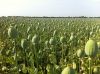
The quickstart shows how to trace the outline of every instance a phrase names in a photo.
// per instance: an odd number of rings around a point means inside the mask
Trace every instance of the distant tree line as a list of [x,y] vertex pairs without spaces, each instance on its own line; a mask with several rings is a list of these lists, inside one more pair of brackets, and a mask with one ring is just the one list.
[[14,18],[18,17],[27,18],[100,18],[100,16],[97,17],[93,16],[88,17],[86,16],[66,16],[68,17],[64,16],[66,17],[60,16],[56,17],[52,16],[51,17],[47,16],[40,16],[42,17],[36,16],[0,16],[2,17],[6,18],[4,17]]

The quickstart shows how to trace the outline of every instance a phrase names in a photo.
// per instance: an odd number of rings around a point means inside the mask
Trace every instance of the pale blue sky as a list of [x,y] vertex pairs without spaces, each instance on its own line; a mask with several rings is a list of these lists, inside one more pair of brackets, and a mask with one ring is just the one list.
[[0,16],[100,16],[100,0],[0,0]]

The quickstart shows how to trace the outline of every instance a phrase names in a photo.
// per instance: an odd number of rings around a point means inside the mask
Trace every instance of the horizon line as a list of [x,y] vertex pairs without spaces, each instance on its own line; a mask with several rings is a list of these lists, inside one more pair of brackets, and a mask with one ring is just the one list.
[[100,16],[82,16],[84,15],[80,16],[34,16],[24,15],[26,16],[21,15],[15,16],[17,15],[13,16],[5,16],[4,15],[0,16],[1,17],[100,17]]

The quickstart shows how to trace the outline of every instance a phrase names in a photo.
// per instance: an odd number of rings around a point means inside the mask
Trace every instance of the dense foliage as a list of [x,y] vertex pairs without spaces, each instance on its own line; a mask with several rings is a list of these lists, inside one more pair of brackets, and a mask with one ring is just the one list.
[[1,17],[0,20],[0,74],[99,74],[100,68],[100,19],[98,18],[41,18],[23,17]]

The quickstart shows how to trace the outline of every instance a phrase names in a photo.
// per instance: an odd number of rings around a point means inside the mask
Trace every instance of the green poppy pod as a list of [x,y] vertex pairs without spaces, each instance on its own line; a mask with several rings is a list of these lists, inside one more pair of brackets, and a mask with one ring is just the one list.
[[54,37],[51,37],[49,41],[50,45],[55,45],[55,41]]
[[97,42],[98,48],[99,50],[100,48],[100,42]]
[[28,44],[27,40],[26,39],[22,39],[21,42],[21,47],[24,48],[22,49],[27,48]]
[[94,56],[95,56],[97,52],[98,48],[97,44],[94,40],[90,39],[89,39],[86,44],[85,47],[85,51],[86,55],[91,56],[89,57]]
[[6,65],[5,67],[4,65],[2,68],[2,71],[6,71],[7,69]]
[[35,34],[32,39],[33,46],[35,44],[37,44],[39,43],[39,39],[38,35]]
[[49,59],[52,64],[56,64],[57,62],[56,57],[54,53],[50,53],[52,54],[49,54]]
[[57,30],[54,30],[53,35],[54,37],[57,33]]
[[63,74],[75,74],[75,72],[73,68],[68,66],[69,67],[64,68],[64,70],[60,73]]
[[74,37],[75,36],[71,35],[69,41],[73,41]]
[[67,34],[67,32],[64,32],[64,36],[68,35]]
[[14,26],[17,30],[18,26],[17,25]]
[[27,33],[29,33],[31,31],[31,27],[28,27],[27,29]]
[[47,64],[46,68],[47,72],[50,72],[51,66],[50,64]]
[[30,33],[27,38],[29,41],[32,37],[32,35]]
[[45,46],[48,47],[49,45],[49,41],[45,41]]
[[98,67],[94,67],[93,69],[93,73],[95,74],[99,74],[99,72]]
[[60,37],[60,42],[63,43],[65,42],[65,37],[61,36],[63,37]]
[[42,30],[43,33],[45,30],[45,26]]
[[39,29],[39,26],[36,26],[36,31],[40,30]]
[[17,30],[16,29],[16,28],[11,26],[11,27],[8,28],[8,35],[9,37],[14,39],[17,38],[18,34]]
[[73,62],[73,69],[76,69],[76,64],[77,63]]
[[93,34],[92,30],[90,33],[90,36],[94,35]]
[[80,59],[84,54],[84,50],[80,49],[78,50],[77,51],[77,55]]

